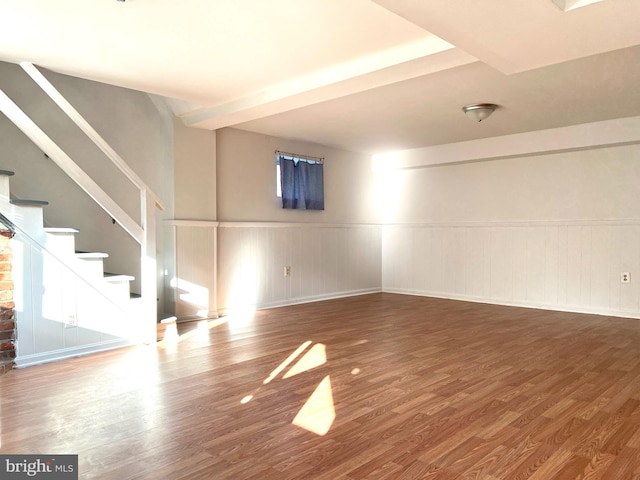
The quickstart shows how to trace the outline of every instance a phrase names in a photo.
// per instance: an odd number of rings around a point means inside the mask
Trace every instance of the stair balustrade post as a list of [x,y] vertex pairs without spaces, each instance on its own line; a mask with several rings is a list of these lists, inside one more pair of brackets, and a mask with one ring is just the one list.
[[141,246],[141,278],[142,316],[141,340],[145,343],[156,343],[157,303],[157,284],[156,273],[157,269],[156,248],[156,221],[155,200],[148,190],[143,189],[141,192],[141,206],[143,234],[144,241]]

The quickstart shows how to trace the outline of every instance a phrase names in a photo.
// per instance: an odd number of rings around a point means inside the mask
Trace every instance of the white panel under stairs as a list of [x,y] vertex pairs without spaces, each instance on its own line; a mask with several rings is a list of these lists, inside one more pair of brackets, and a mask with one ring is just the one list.
[[9,178],[14,175],[14,172],[9,171],[5,170],[0,170],[0,197],[8,200],[10,197],[10,182]]
[[134,277],[127,275],[105,274],[103,261],[109,254],[97,252],[75,252],[76,237],[80,232],[73,228],[43,228],[43,208],[47,205],[46,201],[11,198],[9,179],[14,173],[0,169],[0,213],[14,224],[18,233],[14,239],[14,278],[19,341],[16,362],[19,367],[140,342],[141,334],[133,319],[140,318],[140,301],[131,299],[130,284]]

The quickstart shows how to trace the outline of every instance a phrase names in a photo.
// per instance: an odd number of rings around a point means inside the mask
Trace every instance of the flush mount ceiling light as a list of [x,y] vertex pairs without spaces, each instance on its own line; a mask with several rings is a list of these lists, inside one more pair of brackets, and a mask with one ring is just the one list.
[[479,103],[477,104],[473,104],[467,105],[462,108],[463,112],[472,120],[479,122],[483,121],[491,115],[495,110],[498,106],[494,104],[486,103]]

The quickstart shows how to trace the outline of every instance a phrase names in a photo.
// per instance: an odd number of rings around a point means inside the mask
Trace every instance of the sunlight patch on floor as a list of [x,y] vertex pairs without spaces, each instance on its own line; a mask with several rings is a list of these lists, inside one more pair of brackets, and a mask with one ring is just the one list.
[[328,374],[321,382],[306,402],[293,420],[292,423],[313,433],[323,436],[329,431],[334,421],[336,416],[330,379]]
[[271,381],[291,363],[303,351],[313,342],[307,341],[302,344],[274,370],[271,373],[263,382],[263,384],[267,384]]
[[229,312],[226,318],[229,326],[230,330],[235,330],[242,329],[252,324],[254,320],[256,310],[255,305],[248,304],[244,305],[239,304],[229,309]]
[[283,379],[289,378],[300,373],[307,371],[322,365],[327,361],[325,344],[317,343],[284,375]]
[[175,347],[180,343],[186,340],[194,338],[201,340],[208,339],[210,329],[212,329],[225,324],[228,322],[227,318],[220,318],[222,319],[204,320],[198,321],[196,328],[191,329],[180,335],[178,331],[178,327],[175,323],[168,325],[165,331],[164,337],[162,341],[158,342],[158,347],[166,349],[168,351],[175,351]]
[[[320,383],[293,419],[292,424],[305,429],[318,435],[325,435],[331,427],[336,417],[330,378],[328,374]],[[326,346],[321,343],[316,343],[283,375],[282,380],[301,374],[327,363]],[[263,382],[264,386],[271,382],[291,364],[311,345],[313,341],[307,341],[302,344],[277,366]],[[247,395],[240,400],[240,404],[248,404],[255,396],[262,387],[258,387],[253,393]],[[352,371],[354,375],[360,372],[357,368]]]

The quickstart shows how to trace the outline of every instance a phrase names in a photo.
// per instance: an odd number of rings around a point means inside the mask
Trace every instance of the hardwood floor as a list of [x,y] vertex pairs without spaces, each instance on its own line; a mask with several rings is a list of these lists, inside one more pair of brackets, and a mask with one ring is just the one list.
[[0,378],[0,453],[79,454],[80,478],[89,479],[448,479],[640,479],[640,321],[636,320],[477,304],[391,294],[370,295],[262,311],[242,318],[226,318],[183,327],[178,341],[169,341],[14,371]]

